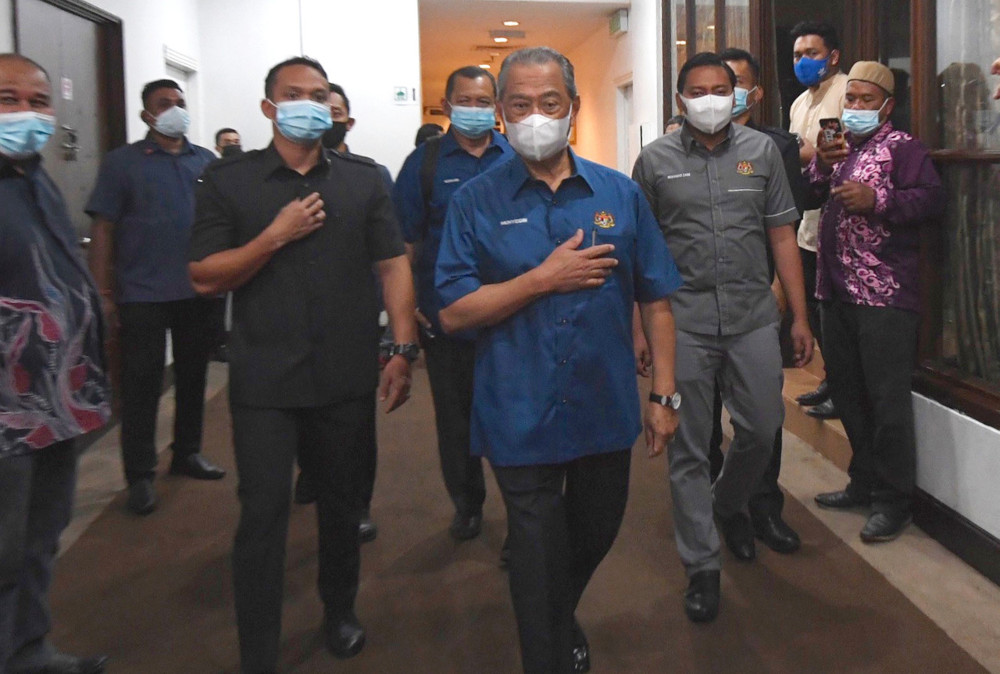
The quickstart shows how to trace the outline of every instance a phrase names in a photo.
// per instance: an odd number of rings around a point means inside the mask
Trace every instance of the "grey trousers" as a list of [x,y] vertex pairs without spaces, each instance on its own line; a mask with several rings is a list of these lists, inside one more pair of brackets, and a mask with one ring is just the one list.
[[[783,422],[784,410],[782,395],[783,375],[777,322],[743,334],[727,336],[696,334],[677,329],[676,368],[676,386],[682,397],[679,428],[668,446],[669,467],[677,549],[689,576],[700,571],[721,569],[720,540],[713,517],[713,510],[725,518],[746,510],[748,500],[770,461],[775,434]],[[722,471],[712,487],[707,453],[713,428],[713,400],[716,377],[720,384],[723,402],[730,413],[734,429],[734,439],[726,455]]]
[[46,638],[52,625],[47,598],[60,535],[70,521],[76,481],[77,454],[73,440],[54,444],[31,454],[0,459],[0,672],[44,668],[56,651]]

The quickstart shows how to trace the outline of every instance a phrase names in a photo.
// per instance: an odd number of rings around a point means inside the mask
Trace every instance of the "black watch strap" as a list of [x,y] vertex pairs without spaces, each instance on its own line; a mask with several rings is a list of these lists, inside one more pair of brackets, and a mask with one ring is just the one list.
[[414,362],[418,357],[420,350],[419,344],[415,342],[409,342],[411,343],[397,344],[392,344],[388,350],[388,357],[390,358],[396,355],[402,355],[410,363]]
[[682,398],[680,392],[675,392],[672,396],[661,395],[651,392],[649,395],[649,401],[652,402],[657,403],[666,407],[676,410],[680,407]]

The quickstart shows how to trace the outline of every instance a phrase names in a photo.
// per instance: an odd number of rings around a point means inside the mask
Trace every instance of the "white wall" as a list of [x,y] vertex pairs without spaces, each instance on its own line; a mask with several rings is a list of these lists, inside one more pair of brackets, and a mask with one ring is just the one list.
[[917,441],[917,483],[920,488],[997,538],[1000,538],[1000,492],[997,488],[997,480],[1000,475],[1000,431],[989,427],[923,396],[913,394]]
[[[91,0],[92,4],[123,20],[128,136],[129,142],[141,138],[147,130],[139,117],[141,88],[146,82],[166,76],[165,46],[197,62],[197,72],[189,82],[189,97],[193,100],[191,141],[211,148],[214,144],[214,131],[227,125],[240,130],[248,147],[263,147],[271,140],[271,125],[260,113],[264,77],[271,65],[304,52],[322,62],[331,78],[345,87],[358,123],[347,138],[352,151],[371,156],[397,172],[412,146],[412,138],[420,123],[420,106],[415,102],[403,106],[393,102],[393,88],[400,85],[416,90],[416,100],[420,101],[420,78],[417,0],[381,0],[377,3],[332,3],[327,0],[302,0],[302,41],[297,3],[286,0],[170,0],[162,3],[131,0]],[[11,0],[0,0],[0,52],[12,50]]]
[[617,169],[618,151],[617,88],[631,79],[633,86],[633,114],[630,122],[635,130],[635,139],[638,143],[638,127],[642,127],[646,144],[662,131],[662,90],[660,86],[660,72],[662,65],[659,31],[659,3],[654,0],[633,0],[629,13],[629,29],[626,34],[616,38],[609,35],[607,27],[598,30],[583,43],[566,55],[574,65],[581,102],[581,110],[577,124],[577,142],[573,149],[581,156]]

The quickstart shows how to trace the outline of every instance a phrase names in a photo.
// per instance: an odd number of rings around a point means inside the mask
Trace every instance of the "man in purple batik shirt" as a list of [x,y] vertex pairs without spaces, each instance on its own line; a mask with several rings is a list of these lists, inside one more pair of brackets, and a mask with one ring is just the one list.
[[820,299],[825,360],[834,404],[841,416],[853,452],[846,489],[815,496],[821,507],[842,509],[871,506],[871,514],[860,535],[868,543],[894,540],[910,522],[916,469],[911,387],[911,375],[916,353],[919,312],[918,274],[920,225],[939,217],[944,202],[941,183],[925,146],[905,132],[894,129],[888,118],[894,109],[894,77],[888,68],[876,62],[857,62],[850,72],[841,122],[845,132],[824,143],[822,132],[817,140],[818,153],[807,169],[814,196],[825,198],[819,229],[816,296]]

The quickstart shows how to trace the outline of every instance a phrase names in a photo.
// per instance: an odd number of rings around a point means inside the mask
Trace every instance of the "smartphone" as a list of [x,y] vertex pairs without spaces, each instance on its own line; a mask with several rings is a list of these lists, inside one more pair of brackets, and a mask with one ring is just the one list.
[[837,136],[842,134],[842,129],[840,121],[838,118],[824,118],[819,120],[823,136],[825,143],[831,143],[835,141]]

